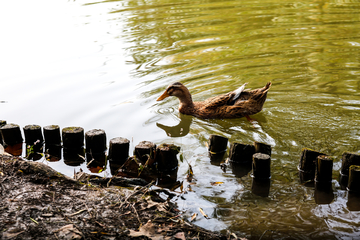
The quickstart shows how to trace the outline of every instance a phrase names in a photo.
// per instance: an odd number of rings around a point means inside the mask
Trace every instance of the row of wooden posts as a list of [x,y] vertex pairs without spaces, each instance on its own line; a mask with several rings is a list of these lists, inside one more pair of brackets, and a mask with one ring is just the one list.
[[[80,127],[71,127],[63,128],[61,134],[59,125],[50,125],[42,128],[37,125],[28,125],[23,128],[25,139],[25,144],[33,146],[42,146],[45,140],[46,147],[55,146],[61,146],[65,149],[69,150],[83,148],[85,137],[86,152],[91,153],[94,157],[97,154],[104,154],[107,149],[106,144],[106,135],[104,130],[99,129],[89,130],[84,135],[84,129]],[[146,141],[141,142],[135,146],[134,155],[130,159],[137,164],[129,166],[129,148],[130,141],[125,138],[118,137],[110,140],[108,158],[110,161],[115,162],[120,166],[125,164],[125,168],[138,170],[139,165],[156,166],[156,171],[167,172],[176,170],[178,165],[178,161],[176,156],[179,152],[181,148],[174,145],[164,144],[157,147],[154,143]],[[233,142],[230,147],[229,159],[234,169],[236,164],[240,164],[244,166],[250,164],[252,169],[253,184],[260,184],[270,187],[271,169],[271,146],[260,142],[254,142],[254,144],[245,144]],[[332,190],[331,186],[333,166],[333,158],[323,153],[309,149],[303,149],[301,154],[299,166],[300,180],[304,183],[315,182],[315,187],[322,190]],[[353,193],[360,193],[360,155],[355,153],[344,152],[342,156],[342,166],[340,172],[340,183],[342,187],[347,189]],[[0,121],[0,144],[7,146],[11,146],[24,143],[19,125],[14,124],[6,124],[6,121]],[[224,137],[216,135],[210,135],[208,146],[209,153],[211,161],[216,161],[221,160],[227,150],[228,139]],[[267,195],[269,190],[265,192],[257,195]]]
[[[333,197],[332,183],[333,165],[334,158],[323,153],[305,148],[302,151],[298,167],[301,184],[302,183],[315,186],[315,190],[325,193]],[[230,146],[229,157],[230,162],[236,167],[234,164],[240,164],[245,165],[249,163],[252,165],[252,173],[253,179],[266,180],[271,177],[270,164],[271,166],[271,146],[263,143],[256,142],[252,145],[233,142]],[[342,166],[340,172],[340,184],[343,189],[347,189],[351,194],[360,195],[360,155],[355,153],[344,152],[342,156]],[[209,141],[209,148],[210,156],[212,155],[220,160],[222,155],[227,149],[228,139],[224,137],[215,135],[211,135]],[[332,201],[331,198],[327,198],[331,200],[317,199],[323,203],[328,203]]]

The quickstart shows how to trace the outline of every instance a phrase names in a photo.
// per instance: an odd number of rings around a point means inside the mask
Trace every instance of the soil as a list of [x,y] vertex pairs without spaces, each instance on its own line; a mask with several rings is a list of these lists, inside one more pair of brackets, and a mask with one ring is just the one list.
[[[199,227],[182,219],[181,214],[176,208],[175,204],[170,201],[174,194],[164,189],[152,189],[148,183],[141,179],[130,179],[118,177],[110,178],[93,178],[89,175],[82,181],[72,179],[57,172],[45,164],[23,160],[19,158],[0,154],[0,239],[7,239],[228,239],[231,238]],[[159,192],[166,195],[168,199],[160,198]]]

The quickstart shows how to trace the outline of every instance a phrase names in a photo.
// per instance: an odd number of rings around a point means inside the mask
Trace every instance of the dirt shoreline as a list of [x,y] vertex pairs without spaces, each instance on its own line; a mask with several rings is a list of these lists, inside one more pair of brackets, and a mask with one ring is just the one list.
[[159,191],[162,191],[171,198],[171,193],[165,190],[150,190],[149,185],[141,179],[114,178],[110,179],[93,179],[87,178],[83,182],[72,179],[57,172],[45,164],[23,160],[17,157],[0,155],[0,239],[7,239],[229,239],[233,236],[226,236],[206,230],[183,220],[180,213],[172,202],[162,199],[159,195]]

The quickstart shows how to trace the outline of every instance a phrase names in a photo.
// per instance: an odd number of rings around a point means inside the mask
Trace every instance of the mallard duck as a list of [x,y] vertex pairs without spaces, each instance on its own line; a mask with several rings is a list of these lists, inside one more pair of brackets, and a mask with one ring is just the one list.
[[175,82],[167,87],[165,91],[156,101],[160,101],[170,96],[178,97],[180,102],[179,107],[179,111],[184,114],[191,115],[196,117],[205,119],[212,118],[235,118],[246,117],[250,120],[249,116],[257,113],[261,111],[271,85],[271,82],[267,83],[263,88],[256,89],[249,91],[245,91],[246,83],[234,91],[221,95],[213,97],[201,102],[193,102],[192,97],[188,89],[180,82]]

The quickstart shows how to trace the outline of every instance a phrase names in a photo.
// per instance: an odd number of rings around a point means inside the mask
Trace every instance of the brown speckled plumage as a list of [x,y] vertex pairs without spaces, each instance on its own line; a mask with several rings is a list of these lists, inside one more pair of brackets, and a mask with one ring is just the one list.
[[[165,91],[156,101],[160,101],[169,96],[174,96],[178,97],[180,102],[179,107],[179,111],[184,114],[191,115],[201,118],[238,118],[255,114],[261,111],[271,85],[271,81],[262,88],[249,91],[243,91],[245,84],[240,88],[234,91],[221,95],[213,97],[201,102],[193,102],[189,91],[183,84],[176,82],[167,87]],[[239,96],[235,95],[240,92]]]

